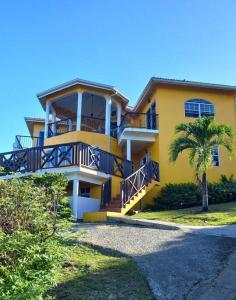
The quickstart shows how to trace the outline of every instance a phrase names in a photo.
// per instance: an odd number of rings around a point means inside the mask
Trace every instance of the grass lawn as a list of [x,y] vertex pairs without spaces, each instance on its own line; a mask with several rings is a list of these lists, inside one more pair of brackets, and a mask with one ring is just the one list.
[[151,293],[144,277],[141,272],[131,258],[122,256],[118,253],[101,249],[86,245],[81,245],[72,241],[65,243],[66,259],[63,269],[58,278],[58,286],[49,294],[55,297],[55,299],[68,299],[72,300],[83,299],[103,300],[108,299],[148,299],[154,299]]
[[184,209],[164,211],[155,211],[141,212],[131,217],[134,218],[139,218],[153,220],[158,220],[183,224],[196,225],[219,225],[232,224],[236,224],[236,202],[227,203],[212,205],[209,206],[209,212],[201,212],[201,207],[196,207]]

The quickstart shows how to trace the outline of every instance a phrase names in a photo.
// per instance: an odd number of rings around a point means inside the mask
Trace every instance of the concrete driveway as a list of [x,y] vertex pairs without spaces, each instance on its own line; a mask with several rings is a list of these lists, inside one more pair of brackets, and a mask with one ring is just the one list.
[[178,230],[165,230],[128,225],[114,224],[79,224],[77,228],[81,228],[85,233],[84,237],[80,237],[81,241],[116,250],[133,257],[146,276],[150,287],[156,299],[170,300],[174,299],[219,300],[223,299],[226,300],[236,299],[236,239],[225,237],[210,236],[199,234],[193,234]]

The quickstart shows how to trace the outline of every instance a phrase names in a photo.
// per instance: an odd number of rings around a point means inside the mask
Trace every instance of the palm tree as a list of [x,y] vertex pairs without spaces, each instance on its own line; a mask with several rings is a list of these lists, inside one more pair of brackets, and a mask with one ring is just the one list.
[[214,165],[213,156],[212,150],[214,146],[221,146],[225,147],[229,155],[232,156],[234,152],[233,149],[233,129],[229,125],[223,124],[219,124],[214,121],[213,117],[203,117],[193,122],[187,123],[182,123],[176,126],[175,130],[175,134],[180,135],[171,143],[169,152],[170,156],[170,161],[175,162],[180,154],[185,150],[189,150],[189,159],[190,165],[195,167],[196,173],[197,181],[200,187],[202,199],[202,207],[203,211],[208,211],[208,201],[207,178],[206,173],[208,169]]

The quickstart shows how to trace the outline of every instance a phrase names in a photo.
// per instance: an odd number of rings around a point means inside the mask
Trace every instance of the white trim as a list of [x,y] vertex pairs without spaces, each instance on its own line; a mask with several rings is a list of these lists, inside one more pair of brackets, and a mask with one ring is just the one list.
[[118,141],[119,144],[126,140],[130,139],[131,140],[142,141],[151,142],[155,142],[156,138],[156,136],[159,132],[159,130],[148,129],[142,128],[125,128],[121,134]]

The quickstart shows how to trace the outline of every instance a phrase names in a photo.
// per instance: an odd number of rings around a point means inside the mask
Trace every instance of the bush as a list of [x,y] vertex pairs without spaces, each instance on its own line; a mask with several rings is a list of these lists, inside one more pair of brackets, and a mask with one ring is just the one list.
[[62,255],[61,247],[54,238],[43,241],[41,239],[38,235],[32,234],[27,231],[16,230],[10,235],[0,232],[0,291],[1,299],[8,300],[17,300],[30,299],[28,300],[42,299],[42,295],[50,288],[56,285],[56,275],[61,265]]
[[[155,199],[155,204],[154,209],[159,210],[168,210],[186,208],[201,205],[201,196],[198,188],[196,184],[190,183],[184,183],[182,184],[168,184],[162,188],[160,193]],[[232,177],[228,179],[224,177],[222,181],[217,183],[209,183],[208,188],[209,204],[214,204],[228,202],[232,201],[236,201],[236,181],[232,180]]]
[[32,176],[20,179],[0,180],[0,294],[2,300],[41,299],[48,289],[54,287],[58,268],[63,264],[60,243],[61,237],[58,231],[62,217],[68,216],[68,200],[64,197],[65,195],[67,180],[63,175],[52,174],[41,176]]
[[200,203],[200,198],[197,187],[195,184],[191,183],[183,183],[179,184],[168,184],[164,187],[162,188],[160,193],[155,199],[155,209],[164,210],[176,209],[189,207],[199,205]]

